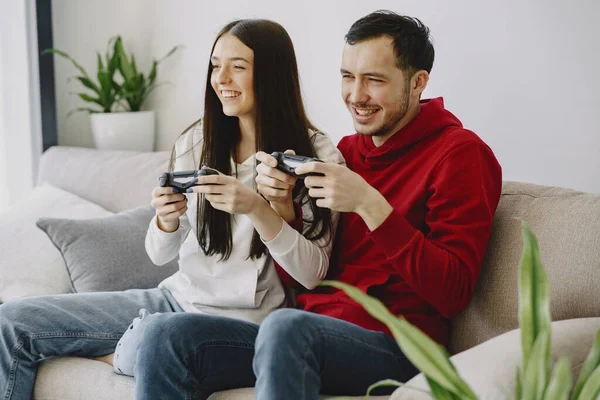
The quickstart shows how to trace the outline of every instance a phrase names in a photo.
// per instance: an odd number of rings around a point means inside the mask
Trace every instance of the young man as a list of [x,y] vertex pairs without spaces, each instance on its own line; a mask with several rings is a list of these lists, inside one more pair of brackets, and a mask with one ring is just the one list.
[[[332,261],[327,277],[353,285],[378,298],[396,315],[401,315],[443,346],[448,343],[449,321],[468,305],[476,285],[501,191],[501,169],[492,151],[476,134],[463,128],[461,122],[443,106],[443,99],[419,100],[428,82],[434,58],[428,30],[419,20],[387,12],[375,12],[354,23],[347,35],[341,66],[343,98],[352,116],[357,133],[342,139],[338,146],[347,161],[347,166],[311,162],[295,169],[298,174],[320,171],[325,177],[310,176],[304,180],[311,196],[319,199],[316,205],[343,213],[338,230],[337,259]],[[255,349],[256,398],[263,400],[280,399],[317,399],[319,394],[363,395],[369,385],[381,379],[390,378],[405,382],[418,372],[400,350],[387,329],[341,291],[323,287],[298,295],[297,302],[302,310],[286,309],[275,311],[260,326]]]

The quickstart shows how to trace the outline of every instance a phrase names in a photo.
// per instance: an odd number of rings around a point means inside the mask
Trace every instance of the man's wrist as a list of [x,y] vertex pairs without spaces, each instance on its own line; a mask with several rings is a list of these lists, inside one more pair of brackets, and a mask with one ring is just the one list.
[[375,189],[371,187],[371,189],[367,195],[363,197],[363,201],[358,206],[355,212],[364,220],[370,231],[373,231],[379,227],[387,218],[392,213],[393,208],[381,193]]

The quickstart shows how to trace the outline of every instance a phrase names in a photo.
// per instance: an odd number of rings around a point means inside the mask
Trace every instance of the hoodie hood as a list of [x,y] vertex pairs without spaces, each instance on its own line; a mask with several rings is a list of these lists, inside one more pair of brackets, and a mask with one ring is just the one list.
[[443,97],[437,97],[439,98],[420,100],[420,111],[418,115],[406,125],[389,138],[382,146],[378,147],[374,144],[371,136],[363,135],[359,135],[358,144],[359,150],[364,161],[367,165],[373,168],[384,167],[395,161],[413,145],[422,140],[450,128],[462,128],[462,123],[450,112],[444,108]]

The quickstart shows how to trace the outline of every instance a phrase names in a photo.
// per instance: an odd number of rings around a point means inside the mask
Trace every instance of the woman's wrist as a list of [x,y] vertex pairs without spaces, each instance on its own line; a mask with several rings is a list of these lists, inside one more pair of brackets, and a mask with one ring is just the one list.
[[179,219],[178,219],[174,221],[166,222],[161,220],[161,219],[158,215],[157,218],[157,227],[162,231],[168,233],[172,233],[176,231],[179,227]]
[[296,213],[293,201],[290,199],[289,201],[284,203],[272,202],[270,203],[272,208],[288,223],[293,222],[296,218]]

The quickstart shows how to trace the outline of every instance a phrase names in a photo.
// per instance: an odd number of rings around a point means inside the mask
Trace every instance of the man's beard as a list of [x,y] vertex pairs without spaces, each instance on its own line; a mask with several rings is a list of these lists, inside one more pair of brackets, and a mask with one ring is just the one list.
[[382,126],[373,132],[361,132],[360,129],[357,129],[357,133],[361,135],[370,136],[381,136],[389,134],[391,130],[395,129],[399,122],[406,114],[408,110],[409,104],[409,92],[410,90],[408,84],[405,87],[405,92],[401,99],[398,107],[389,117],[386,121],[384,121]]

